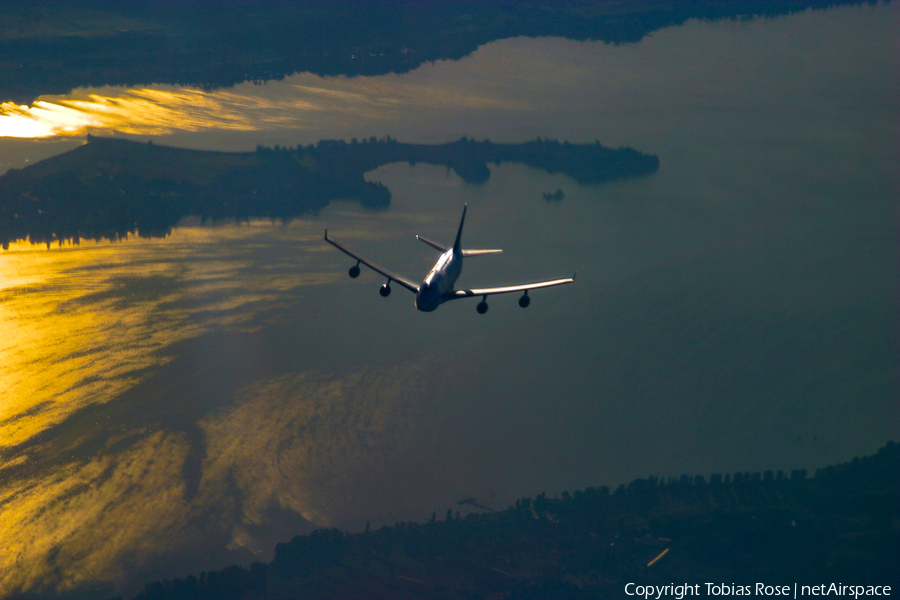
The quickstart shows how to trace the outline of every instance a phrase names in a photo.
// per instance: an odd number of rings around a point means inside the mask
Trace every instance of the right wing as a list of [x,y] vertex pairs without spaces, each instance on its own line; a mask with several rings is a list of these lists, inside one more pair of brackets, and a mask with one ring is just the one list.
[[389,281],[395,281],[403,287],[414,293],[418,293],[419,289],[417,285],[409,280],[393,273],[361,257],[333,240],[328,238],[326,228],[324,237],[325,241],[331,244],[346,254],[375,271],[388,278]]
[[449,299],[458,299],[462,298],[518,292],[573,283],[575,279],[575,276],[568,278],[518,285],[489,288],[453,290],[449,295]]

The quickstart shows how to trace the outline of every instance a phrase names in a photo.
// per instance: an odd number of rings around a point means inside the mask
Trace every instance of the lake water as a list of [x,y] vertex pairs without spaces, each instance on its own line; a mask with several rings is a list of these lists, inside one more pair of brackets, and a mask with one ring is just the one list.
[[[592,187],[516,164],[492,165],[488,183],[470,186],[443,168],[397,164],[367,174],[394,193],[389,211],[368,213],[352,202],[335,202],[314,218],[284,223],[204,224],[186,221],[167,238],[46,247],[18,244],[0,255],[0,592],[112,585],[129,594],[148,577],[172,576],[270,557],[274,544],[321,525],[356,530],[441,514],[466,497],[500,510],[519,497],[627,482],[637,477],[822,467],[871,452],[898,435],[898,201],[900,189],[900,8],[895,4],[831,9],[754,22],[687,22],[627,46],[519,38],[490,43],[461,61],[431,63],[404,75],[349,79],[297,75],[280,82],[204,93],[173,88],[81,90],[3,113],[26,137],[0,140],[3,169],[76,146],[84,133],[131,135],[160,144],[227,150],[388,135],[402,141],[436,143],[465,136],[505,143],[544,137],[630,147],[660,156],[660,170],[651,177]],[[470,204],[463,242],[470,247],[503,247],[504,255],[468,260],[461,286],[513,283],[579,274],[575,285],[532,293],[532,306],[523,312],[513,296],[495,298],[483,317],[465,300],[422,315],[403,289],[382,300],[377,275],[345,276],[353,262],[322,242],[322,229],[372,259],[417,279],[437,257],[413,235],[451,241],[464,203]],[[562,189],[562,202],[546,202],[541,194]]]

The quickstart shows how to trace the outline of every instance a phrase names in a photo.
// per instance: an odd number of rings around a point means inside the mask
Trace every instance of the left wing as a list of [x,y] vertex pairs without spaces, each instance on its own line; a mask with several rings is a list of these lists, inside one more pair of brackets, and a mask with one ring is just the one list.
[[420,235],[416,235],[417,239],[436,249],[437,250],[442,253],[446,252],[450,248],[442,245],[427,239]]
[[449,293],[448,299],[455,299],[479,296],[485,296],[499,294],[518,292],[573,283],[577,275],[577,271],[571,278],[567,278],[519,285],[489,288],[478,288],[458,290],[454,290]]
[[374,263],[363,258],[333,240],[328,238],[326,228],[324,238],[325,240],[346,254],[375,271],[386,277],[391,281],[395,281],[403,287],[414,293],[418,293],[418,285],[407,279],[393,273],[379,266]]

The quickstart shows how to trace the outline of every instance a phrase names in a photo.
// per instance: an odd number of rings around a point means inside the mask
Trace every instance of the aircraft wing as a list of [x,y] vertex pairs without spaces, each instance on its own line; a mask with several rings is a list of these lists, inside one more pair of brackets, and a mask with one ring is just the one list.
[[409,280],[383,268],[368,260],[361,257],[333,240],[328,238],[326,228],[324,239],[329,243],[348,255],[375,271],[386,277],[391,281],[394,281],[403,287],[414,293],[418,293],[418,285]]
[[518,292],[523,292],[528,290],[555,286],[573,283],[576,278],[574,277],[519,285],[489,288],[480,288],[453,290],[448,299],[455,299]]

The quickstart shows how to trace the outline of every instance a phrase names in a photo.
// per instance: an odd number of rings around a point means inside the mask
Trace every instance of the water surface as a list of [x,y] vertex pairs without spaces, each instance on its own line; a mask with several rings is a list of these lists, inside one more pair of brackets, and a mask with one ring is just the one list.
[[[183,224],[169,238],[46,248],[19,243],[0,256],[0,390],[0,591],[66,589],[108,581],[132,591],[144,576],[170,576],[269,557],[274,543],[323,524],[354,529],[441,514],[465,497],[501,509],[521,496],[623,482],[649,475],[815,468],[871,452],[898,435],[897,291],[898,103],[898,7],[876,4],[748,22],[689,22],[628,46],[521,38],[490,43],[462,61],[430,64],[403,75],[349,79],[297,75],[281,83],[204,93],[176,88],[81,90],[69,97],[41,99],[99,121],[73,128],[73,134],[118,132],[173,145],[233,150],[385,135],[409,142],[443,142],[464,135],[509,143],[540,137],[628,146],[660,156],[661,170],[650,178],[592,187],[517,165],[494,165],[488,183],[469,186],[441,167],[390,165],[369,174],[394,192],[388,212],[365,212],[352,202],[335,202],[315,218],[289,223]],[[321,241],[322,228],[372,259],[416,278],[437,258],[413,234],[450,241],[465,201],[470,209],[463,241],[472,247],[503,247],[504,255],[467,261],[461,285],[502,284],[579,274],[576,285],[535,294],[527,312],[511,297],[497,297],[483,318],[470,302],[449,303],[433,314],[419,314],[403,289],[381,300],[378,276],[345,277],[351,262]],[[66,146],[65,131],[53,128],[47,140],[3,142],[5,165],[18,167],[52,145]],[[558,188],[566,194],[559,204],[541,198]]]

